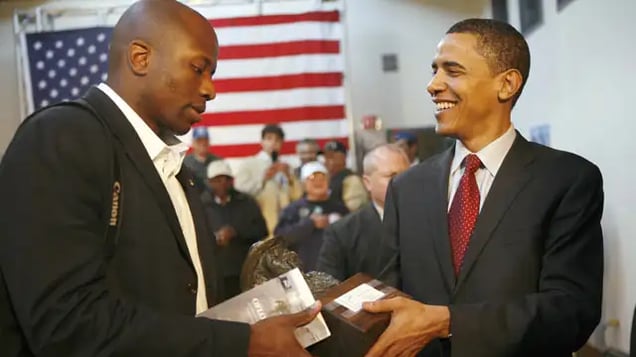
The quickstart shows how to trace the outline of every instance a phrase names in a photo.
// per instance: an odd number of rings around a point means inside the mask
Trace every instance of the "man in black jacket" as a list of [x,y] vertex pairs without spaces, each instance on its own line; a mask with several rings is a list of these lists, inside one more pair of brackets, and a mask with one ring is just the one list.
[[372,201],[357,211],[350,214],[326,228],[323,235],[323,243],[318,259],[316,270],[325,272],[342,281],[357,273],[363,272],[372,276],[378,276],[383,265],[378,259],[382,245],[382,237],[383,229],[382,222],[385,196],[388,184],[393,177],[409,168],[409,160],[401,148],[394,144],[384,144],[367,153],[363,159],[364,183],[367,190],[370,194]]
[[[84,107],[65,105],[45,109],[24,122],[15,135],[0,165],[0,195],[8,204],[0,208],[0,354],[4,356],[252,356],[292,354],[308,356],[292,334],[296,326],[311,321],[320,305],[310,312],[264,320],[254,325],[195,318],[196,314],[219,301],[214,245],[210,239],[198,194],[188,170],[180,170],[186,146],[174,136],[185,134],[201,117],[206,102],[216,97],[211,77],[216,69],[218,46],[214,30],[205,18],[179,2],[141,0],[125,12],[114,29],[110,46],[108,80],[86,93]],[[113,238],[109,233],[115,226],[117,231]]]
[[266,224],[257,202],[252,197],[234,189],[233,184],[233,178],[230,166],[223,159],[209,163],[207,170],[208,183],[211,190],[203,192],[201,196],[210,228],[214,234],[215,241],[218,247],[219,257],[224,279],[224,300],[240,294],[240,278],[242,266],[251,245],[267,236],[268,232]]
[[334,140],[326,143],[323,150],[325,159],[325,165],[328,171],[330,179],[329,183],[330,195],[333,199],[341,201],[347,208],[351,212],[355,211],[368,202],[368,196],[361,179],[357,174],[346,167],[347,150],[344,144],[338,141]]

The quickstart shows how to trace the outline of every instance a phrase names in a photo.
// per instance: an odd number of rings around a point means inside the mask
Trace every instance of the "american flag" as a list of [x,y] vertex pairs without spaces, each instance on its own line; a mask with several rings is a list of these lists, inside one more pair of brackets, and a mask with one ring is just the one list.
[[33,33],[26,35],[26,47],[28,59],[28,75],[31,89],[29,95],[30,109],[38,109],[57,102],[76,98],[80,96],[92,85],[97,84],[106,79],[108,64],[108,45],[112,31],[112,28],[88,28],[88,29]]
[[[308,137],[316,139],[321,143],[334,139],[347,143],[350,130],[345,113],[345,99],[343,83],[344,62],[341,50],[342,28],[339,11],[316,11],[307,13],[240,17],[210,20],[217,32],[220,45],[219,60],[215,80],[217,99],[208,103],[201,125],[207,126],[211,139],[211,152],[227,158],[239,158],[255,154],[260,150],[260,131],[265,123],[280,123],[287,135],[282,152],[282,159],[290,159],[299,140]],[[30,90],[31,110],[62,100],[72,99],[81,95],[91,86],[105,80],[107,68],[107,47],[112,29],[100,27],[75,30],[35,33],[26,35]],[[189,135],[183,139],[189,141]]]

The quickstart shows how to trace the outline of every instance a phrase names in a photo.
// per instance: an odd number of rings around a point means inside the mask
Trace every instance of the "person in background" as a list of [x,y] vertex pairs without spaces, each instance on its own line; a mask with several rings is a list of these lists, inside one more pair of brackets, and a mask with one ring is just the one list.
[[207,176],[210,190],[203,192],[201,196],[210,229],[213,231],[224,281],[224,293],[223,300],[230,298],[240,293],[240,276],[243,263],[252,244],[268,236],[267,226],[256,201],[250,196],[236,190],[233,186],[233,177],[230,166],[223,159],[209,163],[207,170]]
[[394,177],[409,168],[409,161],[401,148],[394,144],[385,144],[375,148],[365,155],[363,162],[363,179],[365,186],[371,197],[371,201],[357,211],[350,214],[326,228],[323,237],[323,244],[319,256],[316,270],[325,272],[341,281],[361,272],[377,277],[384,264],[378,260],[382,243],[383,231],[382,222],[385,196],[389,181]]
[[399,132],[394,135],[394,142],[404,151],[408,158],[411,166],[417,165],[420,161],[418,154],[418,139],[416,135],[410,132],[402,131],[404,132]]
[[281,127],[276,124],[268,124],[261,130],[261,151],[256,155],[246,159],[239,165],[235,177],[235,186],[237,190],[252,195],[258,202],[267,224],[268,230],[271,234],[278,221],[281,210],[291,202],[299,198],[302,194],[302,189],[300,184],[294,176],[290,167],[287,163],[280,161],[279,158],[285,135]]
[[294,173],[297,178],[300,178],[300,173],[302,166],[306,163],[313,161],[318,161],[318,156],[320,149],[320,147],[317,141],[313,139],[306,138],[298,142],[296,146],[296,153],[299,159],[300,163],[298,167],[294,169]]
[[363,205],[368,202],[368,194],[364,187],[362,180],[358,175],[346,167],[347,149],[343,143],[334,140],[326,143],[323,149],[325,159],[325,163],[330,177],[329,186],[331,197],[344,203],[348,210],[352,212],[357,210]]
[[283,238],[291,249],[297,252],[302,263],[304,271],[314,270],[323,239],[323,231],[330,224],[335,222],[348,213],[347,209],[341,202],[330,197],[328,182],[329,182],[327,169],[320,163],[315,161],[304,164],[301,170],[301,178],[305,193],[304,197],[292,203],[285,208],[275,229],[274,234]]
[[395,298],[364,304],[368,312],[391,312],[391,322],[366,357],[396,355],[489,357],[494,356],[548,356],[569,357],[585,343],[600,320],[603,285],[603,236],[601,225],[604,198],[602,176],[597,166],[577,155],[529,142],[516,131],[511,121],[511,113],[528,78],[530,67],[530,52],[524,36],[507,23],[489,19],[467,19],[452,25],[438,45],[432,63],[432,76],[427,89],[436,107],[437,134],[457,138],[454,147],[428,159],[395,178],[388,187],[383,222],[387,232],[382,250],[387,262],[380,279],[398,287],[413,298]]
[[193,172],[195,185],[201,192],[207,189],[206,180],[206,171],[208,164],[221,158],[209,152],[210,144],[208,129],[206,126],[197,126],[192,129],[192,152],[185,157],[183,164]]
[[295,339],[294,329],[311,321],[321,309],[319,303],[307,311],[264,319],[254,325],[196,317],[218,301],[221,283],[216,265],[216,246],[211,240],[200,199],[189,170],[181,168],[187,145],[178,140],[200,121],[207,102],[216,97],[213,76],[217,68],[218,48],[217,36],[209,21],[189,7],[175,0],[144,0],[133,3],[121,16],[113,30],[109,46],[107,82],[87,90],[82,105],[67,103],[41,110],[21,123],[0,164],[0,197],[11,204],[0,205],[0,353],[1,357],[50,356],[185,356],[203,357],[309,355]]

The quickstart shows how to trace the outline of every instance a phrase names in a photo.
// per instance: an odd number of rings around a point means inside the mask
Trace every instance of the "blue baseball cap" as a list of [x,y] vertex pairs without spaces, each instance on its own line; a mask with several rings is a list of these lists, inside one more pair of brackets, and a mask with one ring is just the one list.
[[402,131],[404,132],[399,132],[395,133],[394,138],[395,141],[405,140],[409,145],[411,145],[417,142],[418,140],[416,135],[410,132]]
[[193,140],[202,138],[209,139],[208,127],[204,126],[197,126],[192,129],[192,138]]

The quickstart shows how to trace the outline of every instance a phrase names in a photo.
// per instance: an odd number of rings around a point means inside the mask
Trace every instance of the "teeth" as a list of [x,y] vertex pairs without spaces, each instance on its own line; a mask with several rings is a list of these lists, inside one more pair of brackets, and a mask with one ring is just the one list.
[[439,110],[444,110],[452,108],[455,106],[455,103],[447,102],[438,102],[440,103],[436,103],[436,108]]

